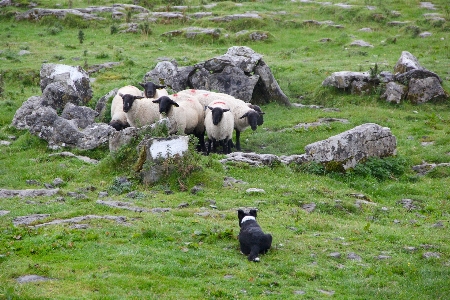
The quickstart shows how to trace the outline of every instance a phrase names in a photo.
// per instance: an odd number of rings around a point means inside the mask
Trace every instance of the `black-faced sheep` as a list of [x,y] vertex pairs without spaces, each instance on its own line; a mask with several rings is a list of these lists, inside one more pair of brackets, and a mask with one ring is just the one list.
[[143,96],[143,92],[134,86],[129,85],[123,87],[119,89],[112,101],[111,106],[111,120],[108,124],[119,131],[130,126],[129,121],[128,123],[126,114],[123,109],[123,98],[118,94],[127,94],[137,96]]
[[233,115],[228,107],[224,102],[220,101],[212,101],[206,108],[207,111],[205,117],[205,125],[208,141],[207,154],[209,154],[212,149],[215,153],[217,143],[222,143],[223,147],[223,153],[227,154],[231,153],[232,142],[232,138],[234,127],[234,119]]
[[205,132],[204,117],[204,111],[202,107],[195,97],[189,97],[185,99],[179,99],[178,101],[174,101],[171,97],[176,98],[172,96],[163,96],[152,102],[159,105],[159,112],[162,117],[168,117],[170,124],[169,134],[194,134],[199,140],[199,149],[203,151],[205,148],[204,136]]
[[146,98],[143,96],[138,96],[127,94],[118,94],[123,100],[123,110],[125,113],[129,124],[133,127],[139,127],[152,124],[159,120],[160,116],[159,111],[159,106],[151,101],[155,100],[152,98]]
[[225,102],[231,110],[233,114],[234,118],[234,128],[236,132],[235,144],[236,150],[241,151],[240,140],[240,133],[250,127],[254,132],[257,128],[258,124],[262,120],[260,118],[265,112],[259,112],[249,107],[249,104],[239,99],[233,98],[234,99],[222,98],[221,101]]
[[154,82],[149,81],[149,82],[142,83],[138,83],[144,88],[144,94],[146,98],[152,98],[157,99],[162,96],[167,96],[168,94],[166,90],[165,89],[166,86],[162,85],[158,85],[153,83]]
[[234,116],[234,128],[236,132],[236,149],[241,152],[240,139],[240,133],[249,127],[253,130],[256,130],[258,125],[263,125],[263,116],[264,112],[262,112],[259,106],[250,104],[227,94],[208,91],[204,90],[189,89],[178,92],[177,94],[183,94],[192,96],[197,98],[200,103],[205,106],[214,101],[223,101],[230,109]]

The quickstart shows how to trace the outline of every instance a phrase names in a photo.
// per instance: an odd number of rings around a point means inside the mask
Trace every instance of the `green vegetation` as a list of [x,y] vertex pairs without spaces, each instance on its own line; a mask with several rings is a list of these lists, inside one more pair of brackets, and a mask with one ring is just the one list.
[[[417,175],[411,167],[422,163],[445,163],[450,161],[450,105],[446,102],[416,105],[406,102],[396,105],[379,100],[379,90],[364,96],[356,96],[321,86],[322,81],[333,72],[346,70],[371,72],[392,71],[402,51],[409,51],[418,58],[421,65],[441,76],[445,91],[450,92],[450,12],[447,0],[434,0],[437,10],[421,9],[419,1],[349,0],[350,8],[299,1],[219,1],[211,10],[215,16],[257,11],[264,19],[216,23],[204,18],[163,19],[138,21],[138,33],[120,33],[127,19],[135,23],[135,11],[126,9],[121,20],[112,18],[110,13],[99,13],[105,20],[86,20],[71,14],[62,19],[49,16],[39,20],[15,20],[16,12],[26,12],[31,1],[21,0],[0,10],[0,141],[11,141],[11,146],[0,145],[0,189],[20,189],[41,188],[60,177],[64,182],[57,196],[34,198],[0,198],[0,211],[10,211],[0,217],[0,299],[260,299],[448,299],[450,295],[450,191],[450,168],[442,166],[423,176]],[[241,136],[243,151],[281,155],[303,154],[305,146],[365,123],[375,123],[390,128],[397,139],[397,157],[382,159],[370,159],[345,174],[335,167],[316,164],[256,167],[242,163],[221,165],[222,155],[201,156],[192,149],[184,159],[177,157],[165,162],[166,177],[155,185],[144,185],[136,171],[150,169],[136,149],[137,141],[111,154],[106,146],[90,151],[62,149],[99,160],[99,165],[90,165],[73,158],[49,155],[58,151],[48,149],[46,141],[10,126],[15,112],[30,96],[41,95],[39,72],[43,62],[88,66],[118,60],[122,65],[92,74],[94,97],[88,105],[94,108],[98,99],[113,89],[129,84],[136,85],[161,57],[175,58],[180,66],[191,65],[222,54],[234,45],[245,45],[260,53],[291,102],[320,105],[338,110],[291,108],[272,103],[263,106],[265,123],[256,131],[246,130]],[[240,207],[257,207],[261,227],[274,237],[273,248],[257,263],[250,263],[239,253],[237,211]],[[108,219],[86,219],[87,228],[79,229],[68,223],[38,227],[13,226],[15,217],[46,213],[50,216],[29,225],[90,215],[124,217],[124,223]],[[174,6],[185,5],[183,15],[203,11],[197,5],[211,4],[208,0],[141,1],[124,3],[137,4],[154,11],[175,11]],[[191,26],[216,28],[230,37],[192,39],[162,36],[166,32]],[[118,1],[65,1],[42,0],[37,2],[40,8],[75,8],[112,5]],[[349,124],[333,123],[307,129],[294,129],[296,124],[313,122],[325,117],[347,119]],[[101,205],[96,200],[127,202],[149,211],[138,212]],[[251,41],[233,35],[242,30],[264,32],[270,37],[265,41]],[[17,278],[30,274],[43,276],[52,280],[18,284]],[[357,48],[348,46],[356,38],[373,44],[374,48]],[[304,20],[331,21],[344,27],[306,24]],[[224,177],[231,177],[249,183],[224,186]],[[439,13],[446,21],[434,21],[425,17],[425,13]],[[264,189],[265,194],[247,194],[249,187]],[[389,26],[390,21],[409,21],[407,26]],[[302,207],[315,203],[315,209],[309,213]],[[426,39],[418,37],[425,30],[433,33]],[[29,50],[31,55],[19,55],[19,50]],[[108,192],[107,198],[99,198],[99,192]],[[165,212],[151,212],[159,208],[170,208]],[[371,27],[373,32],[358,31],[365,27]],[[410,199],[412,205],[405,205],[403,199]],[[343,1],[331,0],[334,5]]]

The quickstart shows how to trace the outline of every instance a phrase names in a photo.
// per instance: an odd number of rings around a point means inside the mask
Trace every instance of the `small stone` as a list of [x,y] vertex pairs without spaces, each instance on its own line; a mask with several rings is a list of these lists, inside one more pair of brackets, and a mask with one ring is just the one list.
[[351,260],[355,260],[360,261],[363,259],[358,255],[356,253],[350,252],[349,254],[348,252],[347,259]]
[[194,195],[203,190],[201,187],[196,185],[196,186],[193,187],[190,192],[192,193],[190,194],[194,194]]
[[60,178],[55,178],[53,181],[53,186],[59,186],[63,184],[65,182]]
[[185,208],[189,206],[189,203],[185,202],[180,204],[179,203],[178,208]]
[[210,215],[211,214],[207,211],[199,213],[196,213],[194,214],[202,217],[206,217]]
[[297,295],[302,295],[306,294],[306,292],[302,290],[298,290],[294,291],[294,294]]
[[428,37],[432,35],[432,33],[428,32],[423,32],[419,34],[419,37],[424,38]]
[[108,192],[104,191],[103,192],[99,192],[98,196],[99,198],[103,198],[108,196]]
[[429,259],[430,258],[440,258],[440,254],[436,252],[426,252],[423,254],[423,258]]
[[128,198],[134,199],[138,197],[138,192],[134,191],[127,193],[126,196]]
[[432,227],[439,228],[443,228],[444,226],[443,222],[442,221],[438,221],[438,222],[432,225]]
[[330,291],[324,290],[318,289],[320,290],[316,290],[326,295],[330,296],[334,295],[335,291]]
[[391,258],[391,256],[385,255],[379,255],[375,257],[376,259],[381,260],[386,260]]
[[334,258],[340,258],[341,256],[342,255],[338,252],[333,252],[331,253],[327,256]]
[[404,247],[404,250],[411,252],[415,251],[418,249],[415,247],[409,246],[405,246],[407,247]]
[[154,213],[161,213],[170,211],[170,208],[153,208],[151,211]]
[[314,203],[308,203],[310,204],[306,204],[302,205],[302,208],[309,213],[310,213],[315,210],[316,206],[316,204]]
[[246,193],[251,194],[253,193],[258,194],[262,194],[266,192],[262,189],[256,188],[250,188],[246,190]]
[[29,185],[39,185],[40,183],[36,180],[26,180],[26,183]]
[[48,278],[37,275],[25,275],[16,279],[17,282],[20,283],[35,282],[51,280]]

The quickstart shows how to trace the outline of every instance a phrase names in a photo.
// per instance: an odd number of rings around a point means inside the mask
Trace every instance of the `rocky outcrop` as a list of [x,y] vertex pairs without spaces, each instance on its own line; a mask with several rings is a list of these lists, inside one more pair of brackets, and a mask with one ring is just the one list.
[[[50,148],[56,149],[62,147],[76,147],[84,150],[93,149],[108,142],[109,137],[115,130],[109,125],[102,123],[95,123],[95,118],[100,114],[88,107],[81,105],[88,103],[92,96],[88,75],[82,68],[56,64],[44,64],[41,69],[41,76],[40,85],[43,92],[42,96],[33,96],[23,103],[21,107],[17,110],[12,121],[12,125],[18,129],[27,129],[33,134],[47,141]],[[57,115],[60,110],[61,115]]]
[[40,72],[40,86],[43,94],[42,105],[49,106],[57,110],[62,110],[68,102],[78,105],[85,105],[91,100],[93,92],[90,86],[89,76],[87,72],[83,70],[80,66],[69,66],[67,65],[46,63],[42,65]]
[[221,160],[222,163],[235,162],[246,163],[253,166],[273,165],[278,163],[289,164],[301,164],[309,162],[315,162],[323,164],[329,169],[339,171],[344,171],[353,168],[359,163],[363,162],[370,157],[377,157],[381,158],[396,155],[396,138],[391,132],[389,128],[383,127],[376,124],[368,123],[356,127],[340,134],[321,141],[310,144],[305,147],[305,154],[278,157],[271,154],[263,154],[236,152],[230,154],[225,158]]
[[144,76],[144,81],[151,81],[167,85],[175,91],[179,91],[187,88],[212,90],[228,94],[247,102],[251,102],[254,104],[263,104],[274,101],[290,106],[289,100],[280,88],[269,67],[262,59],[263,56],[244,46],[235,46],[228,49],[227,53],[192,66],[184,67],[178,67],[176,62],[170,61],[165,61],[158,63],[156,67]]
[[400,103],[404,98],[415,104],[448,99],[448,95],[441,86],[442,80],[437,74],[421,66],[417,58],[407,51],[403,51],[394,68],[394,74],[385,71],[378,73],[377,66],[371,68],[371,72],[356,72],[346,71],[336,72],[327,77],[322,83],[323,86],[333,87],[348,90],[353,94],[363,95],[371,92],[380,85],[383,91],[381,98],[389,102]]
[[368,123],[356,127],[350,130],[324,140],[310,144],[305,147],[306,156],[306,160],[318,162],[328,165],[333,165],[333,168],[343,168],[344,170],[355,167],[359,163],[370,157],[384,157],[396,155],[396,137],[391,132],[389,128],[383,127],[376,124]]

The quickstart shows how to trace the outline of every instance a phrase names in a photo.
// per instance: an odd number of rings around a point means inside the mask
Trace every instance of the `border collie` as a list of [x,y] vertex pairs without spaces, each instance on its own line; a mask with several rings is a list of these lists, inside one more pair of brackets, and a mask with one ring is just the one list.
[[259,262],[260,260],[258,256],[260,254],[264,254],[270,249],[272,241],[272,236],[269,234],[264,234],[261,228],[256,221],[257,212],[255,209],[251,209],[249,213],[245,213],[242,209],[238,209],[238,217],[239,221],[240,231],[238,238],[240,243],[240,249],[243,254],[247,255],[249,261]]

